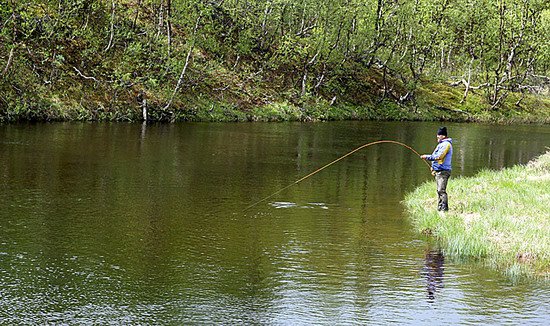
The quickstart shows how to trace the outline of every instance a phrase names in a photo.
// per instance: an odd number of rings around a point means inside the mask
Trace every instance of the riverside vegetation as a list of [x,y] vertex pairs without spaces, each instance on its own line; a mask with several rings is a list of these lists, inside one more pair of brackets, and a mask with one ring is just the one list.
[[550,151],[524,166],[517,166],[499,171],[483,171],[473,177],[452,179],[448,191],[452,206],[450,211],[442,214],[435,211],[436,203],[433,182],[426,183],[406,196],[405,203],[419,232],[434,236],[441,241],[446,251],[454,256],[463,257],[485,258],[487,262],[513,276],[526,275],[548,279],[550,275],[550,226],[550,194],[549,190],[550,176]]
[[27,121],[82,120],[136,121],[142,119],[143,109],[147,109],[147,119],[156,121],[339,120],[343,119],[452,120],[461,121],[550,122],[549,76],[550,56],[550,3],[543,0],[407,0],[400,1],[362,0],[207,0],[38,0],[34,1],[0,0],[0,122]]

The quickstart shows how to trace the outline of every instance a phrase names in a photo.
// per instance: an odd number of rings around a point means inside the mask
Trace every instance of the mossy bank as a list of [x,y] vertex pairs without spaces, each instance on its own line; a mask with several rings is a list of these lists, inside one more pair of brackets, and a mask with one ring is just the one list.
[[[418,121],[443,121],[497,123],[502,124],[524,123],[545,124],[550,123],[550,99],[545,97],[527,96],[522,106],[506,105],[497,110],[490,110],[481,96],[472,96],[462,105],[455,100],[460,90],[441,85],[432,84],[419,93],[415,102],[404,105],[391,99],[361,102],[352,98],[334,103],[320,96],[311,96],[299,99],[293,96],[286,97],[287,93],[277,94],[277,100],[267,101],[252,97],[229,100],[216,99],[216,96],[208,96],[188,94],[184,104],[180,103],[174,105],[168,110],[163,109],[163,99],[157,94],[148,94],[154,98],[147,103],[147,121],[172,122],[191,121],[196,122],[299,121],[303,122],[349,120]],[[138,122],[144,119],[141,104],[131,98],[119,98],[114,101],[101,99],[109,98],[108,94],[88,92],[84,89],[61,98],[56,94],[50,94],[32,101],[25,101],[6,103],[0,107],[0,123],[9,123],[27,121],[107,121]],[[274,92],[276,91],[256,89],[256,92]],[[248,103],[242,106],[243,101],[257,104],[252,105]],[[443,87],[448,90],[438,93]]]
[[405,203],[415,226],[418,232],[437,238],[447,254],[462,257],[478,258],[509,275],[514,276],[521,275],[549,280],[550,276],[550,188],[550,151],[525,165],[516,166],[499,171],[483,171],[473,177],[462,177],[451,179],[448,189],[450,201],[450,211],[445,213],[436,211],[436,197],[434,183],[428,182],[406,196]]

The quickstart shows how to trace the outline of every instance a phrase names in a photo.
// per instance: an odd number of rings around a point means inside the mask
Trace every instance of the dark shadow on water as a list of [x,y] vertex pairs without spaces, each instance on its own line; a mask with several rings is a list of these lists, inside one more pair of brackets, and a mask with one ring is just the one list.
[[425,255],[425,264],[423,270],[423,274],[426,279],[427,299],[429,303],[435,302],[436,292],[443,288],[444,262],[444,256],[441,250],[428,250]]

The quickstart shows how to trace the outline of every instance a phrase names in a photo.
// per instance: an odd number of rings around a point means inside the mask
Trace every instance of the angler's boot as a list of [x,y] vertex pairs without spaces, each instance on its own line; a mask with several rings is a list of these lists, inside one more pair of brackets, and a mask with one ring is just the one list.
[[439,196],[438,205],[438,211],[448,211],[448,198],[446,193],[443,194]]
[[449,210],[448,205],[448,197],[446,193],[443,193],[440,197],[440,201],[438,209],[440,210],[438,211],[447,211]]

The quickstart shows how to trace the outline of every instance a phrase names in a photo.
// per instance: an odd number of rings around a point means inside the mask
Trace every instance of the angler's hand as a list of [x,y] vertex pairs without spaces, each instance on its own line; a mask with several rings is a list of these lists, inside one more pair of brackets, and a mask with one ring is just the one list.
[[430,155],[421,155],[420,158],[426,160],[429,156]]

